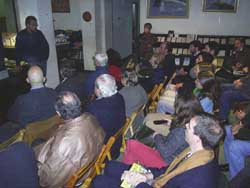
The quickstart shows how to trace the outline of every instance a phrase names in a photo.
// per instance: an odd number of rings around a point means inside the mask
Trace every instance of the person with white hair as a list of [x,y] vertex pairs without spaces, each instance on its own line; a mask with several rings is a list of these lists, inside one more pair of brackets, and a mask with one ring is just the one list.
[[[106,132],[105,143],[108,141],[109,137],[114,135],[124,124],[126,120],[125,105],[124,99],[123,98],[119,93],[117,90],[116,82],[114,77],[108,74],[103,74],[98,77],[97,78],[95,82],[95,94],[97,98],[97,99],[93,101],[88,105],[84,111],[88,112],[94,115],[98,120],[105,131]],[[117,158],[119,156],[119,152],[121,144],[121,139],[119,139],[111,150],[111,153],[113,158]]]
[[108,73],[107,69],[108,55],[107,57],[106,53],[98,53],[94,57],[93,56],[94,62],[96,69],[95,71],[89,74],[86,80],[84,85],[85,95],[88,97],[92,96],[94,93],[95,82],[96,78],[102,74],[106,74]]

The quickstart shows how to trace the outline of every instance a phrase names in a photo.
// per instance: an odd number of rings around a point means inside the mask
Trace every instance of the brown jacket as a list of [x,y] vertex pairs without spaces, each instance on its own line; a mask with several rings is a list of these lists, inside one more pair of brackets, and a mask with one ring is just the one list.
[[69,177],[86,164],[90,162],[97,156],[101,149],[104,139],[105,135],[104,130],[100,127],[98,122],[95,117],[88,113],[84,113],[79,117],[72,120],[65,121],[64,124],[60,125],[58,129],[54,135],[43,145],[36,151],[36,154],[38,162],[38,172],[40,179],[40,186],[48,188],[58,188],[62,187],[66,184]]

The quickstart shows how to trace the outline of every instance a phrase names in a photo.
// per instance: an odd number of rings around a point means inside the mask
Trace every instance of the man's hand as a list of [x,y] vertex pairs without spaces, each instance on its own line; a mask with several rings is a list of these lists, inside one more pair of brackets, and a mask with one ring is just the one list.
[[237,124],[233,126],[232,125],[231,131],[232,129],[232,134],[234,135],[238,134],[239,130],[244,126],[241,124]]
[[151,173],[141,173],[133,171],[124,171],[121,177],[121,180],[125,180],[126,181],[133,186],[136,187],[139,183],[146,182],[153,179],[153,174]]

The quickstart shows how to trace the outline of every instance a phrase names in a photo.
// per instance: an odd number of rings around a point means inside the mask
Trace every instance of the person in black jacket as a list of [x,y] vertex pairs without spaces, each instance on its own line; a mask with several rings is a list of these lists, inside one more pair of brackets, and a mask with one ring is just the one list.
[[25,21],[26,27],[26,28],[18,33],[16,39],[16,57],[17,65],[19,66],[21,61],[25,61],[29,63],[31,65],[37,65],[41,67],[44,73],[44,75],[46,75],[47,65],[47,60],[49,56],[49,47],[48,43],[46,39],[41,31],[37,29],[38,24],[37,23],[37,19],[33,16],[28,16]]

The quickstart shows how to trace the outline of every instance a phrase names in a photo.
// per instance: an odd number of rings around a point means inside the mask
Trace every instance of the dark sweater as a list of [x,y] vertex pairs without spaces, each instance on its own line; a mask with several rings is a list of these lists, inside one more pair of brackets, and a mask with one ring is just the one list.
[[43,61],[48,59],[49,55],[49,46],[47,41],[43,34],[40,30],[36,30],[36,32],[29,33],[26,29],[24,29],[17,34],[16,41],[16,57],[17,63],[21,63],[19,62],[23,60],[27,61],[27,58],[31,58],[31,57],[37,60],[38,61]]
[[[108,141],[109,137],[114,135],[124,124],[126,120],[125,105],[125,103],[123,97],[118,93],[116,93],[116,94],[110,97],[100,99],[96,100],[91,103],[86,107],[85,111],[90,113],[94,115],[98,120],[105,131],[106,132],[105,143]],[[111,154],[113,154],[114,158],[118,157],[119,155],[119,151],[121,144],[121,139],[116,142],[116,143],[113,147]]]
[[32,149],[22,142],[19,142],[0,152],[0,187],[9,188],[39,188],[39,180],[37,172],[36,160]]
[[54,105],[55,99],[57,94],[53,89],[45,87],[43,87],[38,89],[34,89],[27,93],[18,97],[15,102],[11,107],[9,110],[8,115],[8,120],[9,120],[18,124],[22,127],[32,122],[45,120],[56,114],[54,107]]

